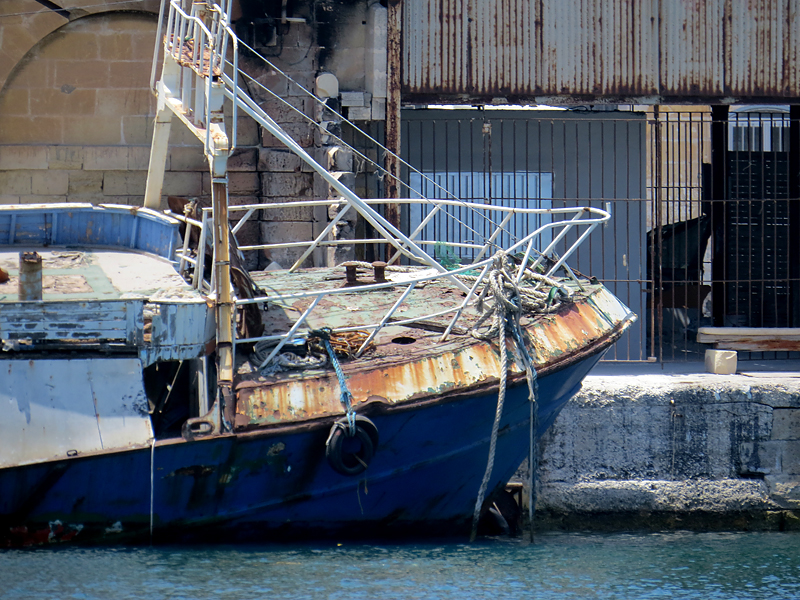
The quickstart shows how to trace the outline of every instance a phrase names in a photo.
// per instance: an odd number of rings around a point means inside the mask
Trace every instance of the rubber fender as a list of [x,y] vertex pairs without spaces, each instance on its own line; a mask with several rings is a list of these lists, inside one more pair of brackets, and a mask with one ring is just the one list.
[[378,443],[378,431],[373,422],[365,417],[356,415],[356,422],[355,433],[351,438],[348,434],[347,418],[336,421],[332,427],[326,445],[326,457],[330,465],[334,470],[343,475],[354,476],[364,472],[371,461]]
[[377,449],[379,441],[379,435],[377,427],[371,420],[364,416],[356,415],[356,425],[359,426],[369,435],[375,449]]

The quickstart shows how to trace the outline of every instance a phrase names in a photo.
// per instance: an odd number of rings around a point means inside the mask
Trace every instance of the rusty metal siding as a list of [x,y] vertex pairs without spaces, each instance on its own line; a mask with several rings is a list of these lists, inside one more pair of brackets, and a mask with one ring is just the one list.
[[534,92],[530,83],[535,80],[537,60],[535,26],[535,3],[512,0],[442,0],[436,3],[425,0],[413,0],[403,3],[403,66],[404,88],[425,93],[458,94],[483,94],[487,89],[506,94]]
[[598,95],[603,94],[620,96],[636,92],[648,95],[657,92],[656,64],[657,52],[651,3],[632,0],[599,0],[594,2],[583,2],[579,5],[567,2],[541,2],[542,20],[541,40],[542,76],[537,86],[544,95],[556,94]]
[[726,0],[676,0],[661,3],[659,18],[658,40],[660,44],[661,93],[683,96],[693,96],[702,95],[725,96],[725,51],[723,35],[725,19],[724,11]]
[[796,28],[789,28],[788,23],[797,11],[796,3],[790,0],[762,0],[758,2],[733,2],[727,24],[731,33],[726,51],[730,71],[729,82],[732,96],[747,94],[751,90],[758,96],[770,90],[785,90],[788,79],[786,69],[790,63],[788,59],[789,52],[798,44]]
[[550,0],[403,0],[403,92],[407,97],[426,96],[465,100],[499,98],[534,100],[550,97],[614,99],[742,99],[781,100],[800,97],[798,0],[580,0],[573,2]]

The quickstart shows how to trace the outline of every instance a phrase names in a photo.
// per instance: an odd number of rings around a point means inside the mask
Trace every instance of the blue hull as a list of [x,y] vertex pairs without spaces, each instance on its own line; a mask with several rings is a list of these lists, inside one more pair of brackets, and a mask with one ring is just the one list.
[[[113,543],[148,542],[151,538],[161,542],[267,540],[338,536],[468,535],[476,497],[485,470],[497,392],[425,401],[409,406],[378,407],[367,414],[380,431],[380,441],[368,470],[352,478],[333,471],[324,455],[331,420],[281,426],[192,441],[180,439],[158,441],[154,448],[91,455],[0,470],[0,547],[63,541]],[[489,492],[505,484],[527,455],[529,434],[528,391],[524,382],[508,389]],[[602,355],[601,351],[539,379],[539,437],[551,425],[566,402],[578,391],[582,380]]]

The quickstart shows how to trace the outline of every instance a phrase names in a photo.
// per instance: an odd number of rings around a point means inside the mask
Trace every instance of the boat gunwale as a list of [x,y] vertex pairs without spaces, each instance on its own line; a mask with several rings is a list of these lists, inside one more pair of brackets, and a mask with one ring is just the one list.
[[[457,401],[476,396],[496,393],[500,385],[500,377],[491,377],[479,383],[431,395],[395,402],[368,399],[357,406],[354,412],[365,415],[411,410],[433,404]],[[616,342],[636,318],[631,312],[612,329],[583,348],[558,360],[547,363],[537,369],[537,378],[547,377],[604,351]],[[290,428],[317,422],[327,425],[340,418],[344,412],[337,414],[328,414],[287,421],[247,425],[235,429],[233,434],[246,433],[250,434],[265,430],[280,429],[284,427]],[[507,381],[510,388],[520,385],[525,381],[526,372],[516,373],[509,371]]]

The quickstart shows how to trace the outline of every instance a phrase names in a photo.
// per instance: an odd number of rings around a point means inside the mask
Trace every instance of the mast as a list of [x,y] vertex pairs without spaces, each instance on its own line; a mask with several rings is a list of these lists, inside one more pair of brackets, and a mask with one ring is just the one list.
[[[234,306],[230,274],[230,230],[228,220],[228,184],[227,161],[234,148],[225,128],[223,109],[225,98],[223,75],[228,40],[234,40],[234,71],[238,66],[235,38],[229,26],[231,2],[225,0],[205,2],[182,0],[162,0],[154,60],[154,66],[162,43],[160,38],[166,9],[169,5],[166,29],[163,39],[163,58],[161,78],[155,83],[155,66],[152,73],[151,85],[158,101],[145,196],[145,207],[156,208],[160,207],[171,120],[175,116],[203,143],[205,156],[208,160],[212,184],[213,248],[212,293],[215,302],[216,320],[217,389],[216,400],[208,414],[187,421],[183,433],[190,435],[222,432],[224,421],[223,413],[224,405],[232,406]],[[233,124],[233,140],[236,134],[236,104],[234,100]]]

